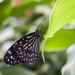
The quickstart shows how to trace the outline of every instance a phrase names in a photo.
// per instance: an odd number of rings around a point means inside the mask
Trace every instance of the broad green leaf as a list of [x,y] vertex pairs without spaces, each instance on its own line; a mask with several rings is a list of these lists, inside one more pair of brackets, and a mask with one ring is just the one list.
[[[58,35],[53,35],[58,31],[63,27],[64,27],[65,24],[72,23],[73,22],[74,24],[75,20],[75,0],[56,0],[56,2],[51,13],[50,12],[51,16],[50,18],[49,16],[49,27],[47,33],[46,32],[45,38],[42,45],[42,50],[45,50],[43,49],[47,50],[48,48],[49,51],[53,51],[49,48],[65,48],[70,44],[75,41],[73,37],[74,37],[74,33],[71,34],[72,36],[71,38],[70,34],[71,33],[66,33],[66,34],[64,37],[62,33],[60,34],[62,35],[57,36]],[[60,38],[62,38],[64,38],[64,41],[61,40]],[[65,36],[68,35],[70,36],[70,37]],[[70,39],[69,41],[68,39],[68,37]],[[67,39],[68,41],[66,42]],[[59,36],[61,37],[59,38]]]
[[60,51],[66,48],[70,45],[74,43],[75,43],[75,30],[61,30],[55,34],[52,38],[48,38],[45,43],[44,45],[44,49],[47,53],[47,50],[49,52],[53,52]]
[[49,26],[48,31],[46,35],[46,37],[52,37],[54,34],[55,33],[61,29],[65,24],[75,22],[75,0],[56,0],[56,2],[53,8],[51,16],[49,22]]

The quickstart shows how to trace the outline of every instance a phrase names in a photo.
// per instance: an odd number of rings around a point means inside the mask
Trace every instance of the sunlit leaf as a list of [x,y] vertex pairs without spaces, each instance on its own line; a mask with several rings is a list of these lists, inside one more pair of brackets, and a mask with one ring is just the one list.
[[[53,51],[50,49],[55,48],[66,48],[67,46],[75,41],[73,37],[74,37],[74,33],[72,30],[73,33],[69,32],[67,32],[59,33],[61,32],[55,33],[58,31],[63,27],[65,27],[63,26],[69,23],[74,23],[75,21],[75,0],[57,0],[53,8],[52,13],[50,13],[51,16],[49,18],[49,27],[47,32],[45,36],[45,38],[43,44],[42,50],[45,50],[43,49],[51,51]],[[60,33],[59,35],[57,34]],[[71,37],[66,37],[69,36]],[[62,34],[64,33],[64,35]]]
[[75,0],[57,0],[53,8],[51,17],[49,21],[49,26],[48,30],[47,37],[50,37],[54,35],[54,33],[61,29],[65,24],[75,22]]
[[74,43],[75,43],[75,30],[60,30],[60,31],[56,33],[53,37],[54,38],[48,38],[46,41],[44,46],[44,50],[50,52],[60,51],[66,48],[70,45]]

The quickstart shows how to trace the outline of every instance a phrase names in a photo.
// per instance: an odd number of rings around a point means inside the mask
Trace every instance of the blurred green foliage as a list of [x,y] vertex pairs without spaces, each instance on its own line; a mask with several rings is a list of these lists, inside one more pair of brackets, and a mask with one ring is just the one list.
[[[42,36],[41,41],[42,45],[41,43],[40,48],[41,46],[40,51],[44,50],[43,51],[45,56],[45,60],[46,60],[45,64],[37,65],[39,67],[35,70],[30,69],[25,66],[9,66],[3,63],[3,59],[0,59],[0,74],[3,75],[17,75],[15,74],[22,75],[61,75],[61,68],[64,64],[66,60],[66,55],[64,51],[68,46],[74,43],[75,43],[75,29],[71,29],[65,30],[63,26],[68,23],[74,22],[74,17],[75,15],[74,10],[75,4],[74,0],[56,0],[22,0],[22,4],[18,6],[13,7],[11,4],[11,0],[5,0],[1,3],[0,4],[0,35],[6,28],[10,27],[15,33],[13,37],[2,42],[0,40],[0,54],[2,50],[2,46],[5,42],[10,41],[14,41],[18,39],[25,34],[34,30],[38,30],[40,31]],[[44,5],[52,9],[51,10],[50,14],[46,15],[45,16],[44,12],[42,13],[36,13],[34,9],[35,9],[36,5],[37,6],[40,5]],[[10,20],[10,17],[13,17],[17,19],[19,23],[20,20],[24,22],[22,24],[18,23],[18,26],[16,22],[16,27],[14,24],[15,23],[12,19],[12,21],[8,20],[7,23],[5,21],[9,18]],[[30,15],[27,15],[27,12],[30,11]],[[72,11],[70,10],[72,7]],[[43,18],[43,20],[40,19]],[[51,15],[50,17],[48,16]],[[41,21],[38,21],[39,20]],[[5,36],[5,33],[4,34]]]
[[[3,25],[1,23],[10,15],[11,9],[10,0],[5,0],[1,3],[0,4],[0,24]],[[1,26],[0,25],[0,27],[1,27]]]
[[[65,28],[65,25],[75,23],[75,1],[74,0],[70,1],[72,0],[65,0],[67,1],[63,0],[56,0],[55,4],[54,4],[52,12],[50,17],[49,18],[49,27],[47,32],[45,36],[45,39],[43,43],[43,47],[41,47],[45,50],[52,51],[56,52],[54,51],[60,51],[61,47],[63,51],[64,48],[66,48],[70,45],[74,43],[75,43],[75,38],[74,40],[75,36],[74,37],[75,31],[74,33],[75,29],[74,27],[74,29],[70,29],[70,27],[67,31]],[[65,29],[63,31],[60,29]],[[56,48],[57,48],[57,50],[53,49]]]

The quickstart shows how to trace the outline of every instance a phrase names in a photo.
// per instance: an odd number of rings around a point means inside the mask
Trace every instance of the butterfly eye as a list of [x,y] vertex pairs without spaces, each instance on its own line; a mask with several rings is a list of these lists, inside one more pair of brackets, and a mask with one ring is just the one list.
[[13,65],[16,64],[21,64],[34,65],[39,63],[40,61],[40,55],[39,51],[40,37],[40,33],[38,32],[35,32],[31,33],[27,35],[26,35],[16,42],[9,48],[4,57],[4,62],[7,64]]

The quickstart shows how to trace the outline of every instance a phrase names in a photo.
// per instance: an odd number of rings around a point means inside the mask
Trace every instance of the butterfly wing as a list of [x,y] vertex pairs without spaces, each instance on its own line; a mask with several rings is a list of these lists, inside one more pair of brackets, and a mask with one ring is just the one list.
[[31,65],[38,64],[40,56],[39,53],[39,47],[40,37],[40,33],[36,32],[32,32],[34,33],[31,33],[27,35],[26,35],[16,42],[14,43],[16,44],[14,44],[9,48],[4,57],[4,62],[7,64],[12,64],[10,65],[19,64],[24,64]]

